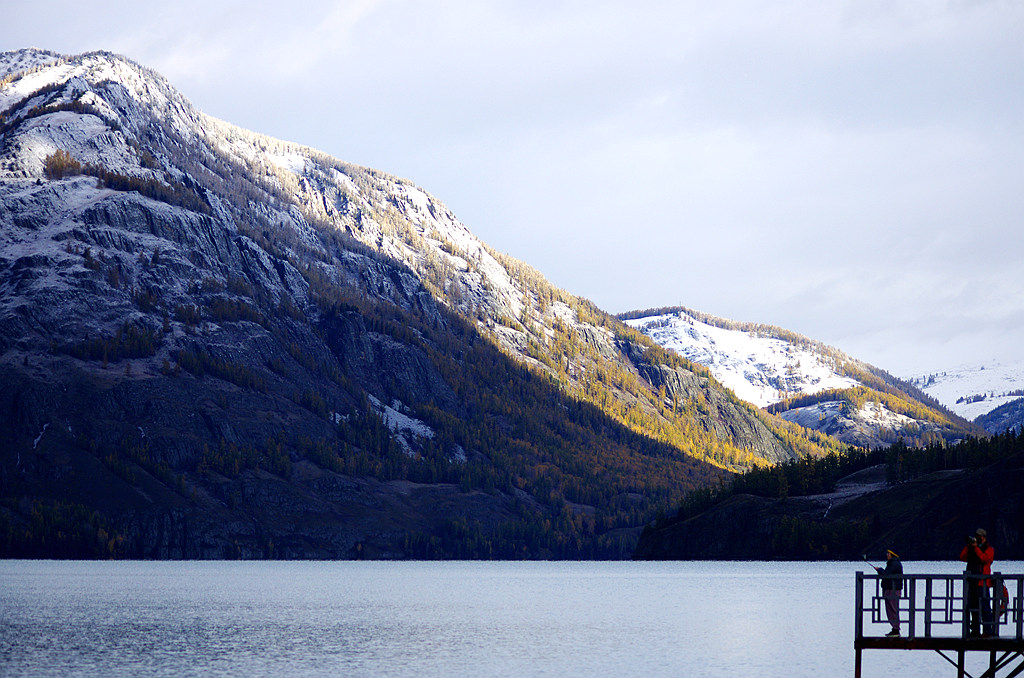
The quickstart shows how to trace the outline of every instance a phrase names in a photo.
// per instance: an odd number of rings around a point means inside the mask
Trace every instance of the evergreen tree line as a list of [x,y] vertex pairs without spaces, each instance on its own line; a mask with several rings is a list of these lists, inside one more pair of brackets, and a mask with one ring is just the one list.
[[105,362],[116,362],[126,358],[141,358],[153,356],[162,341],[161,333],[145,327],[139,327],[126,322],[109,338],[92,338],[64,348],[65,352],[81,360],[101,360]]
[[81,174],[96,177],[98,187],[124,192],[135,191],[148,198],[208,215],[212,214],[212,210],[208,202],[197,189],[185,182],[165,183],[151,177],[142,177],[130,176],[110,171],[99,165],[91,163],[82,164],[66,151],[59,149],[46,158],[44,162],[44,174],[48,179],[57,180]]
[[0,557],[81,559],[124,557],[123,537],[97,511],[92,511],[80,504],[57,501],[33,500],[28,513],[28,520],[23,524],[12,521],[7,512],[0,509]]
[[216,358],[203,349],[193,350],[183,350],[176,352],[176,361],[183,369],[200,378],[207,374],[232,383],[242,388],[260,392],[267,392],[267,386],[264,377],[255,372],[242,363]]
[[719,486],[694,490],[685,496],[675,516],[658,522],[661,526],[693,517],[736,494],[746,494],[779,499],[832,492],[838,480],[855,472],[879,464],[885,464],[887,484],[898,484],[935,471],[959,469],[977,469],[1024,451],[1024,435],[1010,430],[987,438],[967,438],[955,444],[940,442],[917,448],[908,447],[902,439],[888,448],[867,451],[851,447],[839,453],[833,453],[821,458],[805,458],[770,467],[758,467],[737,475]]
[[910,448],[901,440],[887,450],[885,459],[887,479],[889,483],[900,483],[935,471],[960,469],[975,470],[1024,451],[1024,435],[1013,429],[986,438],[967,438],[954,445],[949,445],[938,442],[922,448]]

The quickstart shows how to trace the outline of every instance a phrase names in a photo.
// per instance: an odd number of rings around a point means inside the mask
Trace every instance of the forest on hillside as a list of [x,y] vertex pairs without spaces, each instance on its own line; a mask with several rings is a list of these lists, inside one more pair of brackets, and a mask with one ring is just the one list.
[[960,469],[975,470],[1024,451],[1024,436],[1011,430],[988,438],[969,438],[955,444],[935,443],[922,447],[910,447],[902,440],[888,447],[868,451],[853,447],[818,458],[806,458],[770,467],[758,467],[732,477],[716,487],[697,489],[687,494],[675,515],[661,521],[658,527],[692,517],[737,494],[747,494],[776,499],[826,493],[834,490],[837,481],[860,470],[884,463],[886,482],[892,486],[935,471]]
[[[887,448],[864,452],[852,448],[840,454],[750,470],[716,487],[689,492],[676,513],[648,526],[641,537],[636,558],[696,558],[692,543],[707,544],[703,558],[812,559],[854,558],[872,548],[900,546],[923,557],[947,557],[959,535],[984,523],[999,539],[1004,557],[1016,557],[1024,546],[1019,539],[1019,511],[1024,500],[1019,478],[1024,460],[1024,436],[1010,431],[987,438],[968,438],[956,444],[937,443],[923,447],[909,447],[901,441]],[[885,471],[872,476],[884,480],[884,486],[844,499],[829,497],[839,480],[875,466]]]

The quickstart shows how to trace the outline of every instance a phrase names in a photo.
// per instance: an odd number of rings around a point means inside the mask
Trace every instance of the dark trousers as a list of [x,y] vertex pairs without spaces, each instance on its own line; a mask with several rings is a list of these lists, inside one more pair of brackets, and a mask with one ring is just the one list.
[[983,585],[979,585],[972,583],[968,591],[968,607],[970,615],[970,633],[977,636],[981,630],[987,635],[995,634],[990,587]]
[[885,604],[885,608],[887,620],[895,631],[899,631],[900,627],[899,610],[899,604],[901,593],[901,589],[893,589],[891,590],[883,590],[882,594]]

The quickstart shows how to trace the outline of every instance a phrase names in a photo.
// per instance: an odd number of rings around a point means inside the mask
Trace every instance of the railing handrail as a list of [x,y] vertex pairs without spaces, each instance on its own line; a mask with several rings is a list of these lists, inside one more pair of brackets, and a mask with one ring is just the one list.
[[878,573],[860,572],[865,579],[886,579],[894,577],[899,577],[903,579],[922,580],[932,579],[933,580],[956,579],[980,579],[999,578],[1005,581],[1015,581],[1024,580],[1024,574],[1008,574],[994,571],[989,574],[960,573],[954,574],[925,574],[907,573],[896,575],[887,575]]
[[[899,613],[899,621],[907,623],[908,636],[916,637],[921,629],[924,637],[930,637],[934,627],[960,626],[960,637],[967,639],[972,631],[978,632],[979,624],[989,636],[1024,641],[1024,574],[1005,574],[996,570],[990,574],[958,573],[954,574],[908,573],[897,575],[858,571],[857,577],[855,634],[858,639],[864,638],[864,615],[869,612],[871,624],[884,624],[882,582],[896,578],[902,579]],[[972,583],[989,580],[989,585],[978,587]],[[865,586],[865,582],[873,582],[873,591]]]

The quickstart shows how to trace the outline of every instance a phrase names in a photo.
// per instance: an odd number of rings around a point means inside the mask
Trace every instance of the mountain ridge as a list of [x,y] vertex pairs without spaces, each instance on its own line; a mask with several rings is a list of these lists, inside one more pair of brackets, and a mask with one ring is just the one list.
[[776,326],[732,321],[682,307],[670,307],[619,314],[620,319],[651,337],[661,345],[709,368],[721,382],[751,403],[806,427],[824,432],[848,443],[864,447],[881,447],[901,439],[925,445],[937,439],[954,441],[967,435],[987,435],[983,429],[963,419],[913,383],[897,378],[881,369],[851,357],[836,348]]

